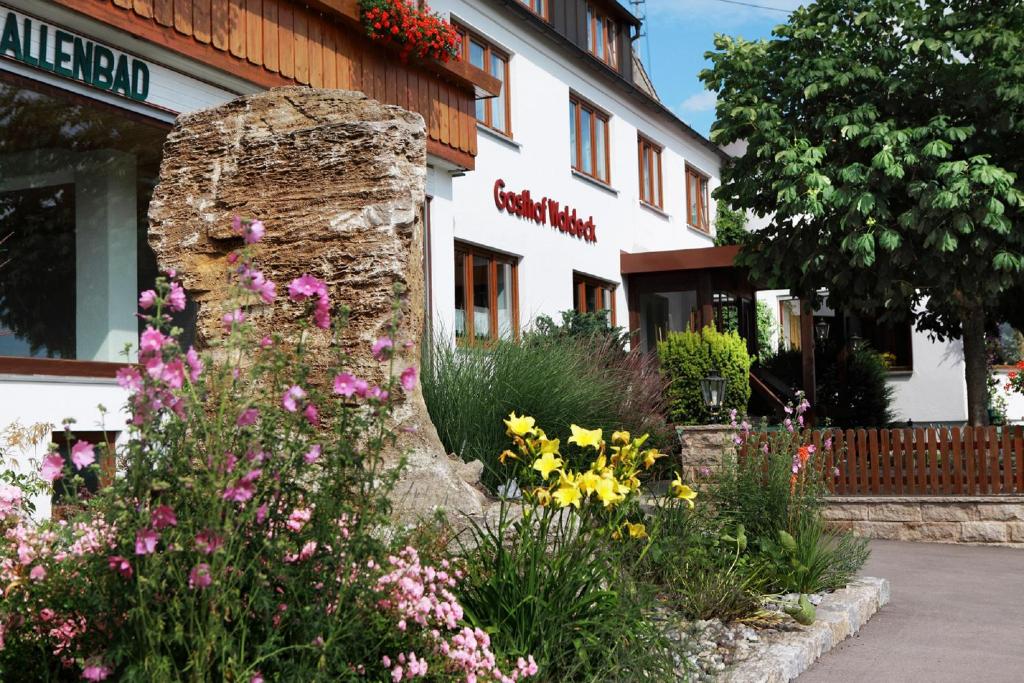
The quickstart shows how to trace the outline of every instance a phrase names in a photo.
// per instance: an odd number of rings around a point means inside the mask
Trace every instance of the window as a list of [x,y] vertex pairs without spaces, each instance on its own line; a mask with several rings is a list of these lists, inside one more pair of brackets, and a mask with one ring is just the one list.
[[476,34],[461,26],[456,26],[462,40],[461,52],[463,59],[501,81],[501,92],[496,98],[476,99],[476,117],[479,122],[507,136],[511,136],[509,94],[509,55]]
[[708,178],[709,177],[690,167],[686,166],[686,175],[687,221],[690,226],[705,232],[710,232]]
[[639,155],[640,198],[644,203],[660,209],[663,207],[661,161],[662,148],[641,136],[638,141]]
[[912,339],[913,335],[912,323],[908,322],[899,322],[881,323],[866,317],[860,319],[861,333],[871,347],[882,354],[889,371],[913,371]]
[[498,338],[510,338],[518,335],[518,301],[517,266],[515,258],[491,252],[471,245],[455,244],[455,326],[456,338],[459,343],[468,343],[492,341]]
[[607,184],[610,183],[609,165],[608,115],[572,96],[570,103],[571,156],[573,169]]
[[[0,77],[0,144],[3,168],[0,177],[0,358],[0,363],[11,372],[57,372],[58,360],[122,363],[125,344],[137,345],[140,323],[136,317],[138,290],[151,287],[158,270],[147,240],[149,198],[156,181],[167,126],[122,110],[9,75]],[[80,366],[85,374],[107,375],[110,369],[99,366]],[[194,315],[194,303],[188,313]]]
[[573,283],[574,309],[581,313],[592,313],[603,310],[609,312],[609,320],[612,326],[616,325],[615,312],[615,284],[589,277],[578,273],[573,273]]
[[548,12],[549,0],[519,0],[519,2],[532,10],[536,14],[543,18],[548,19]]
[[587,13],[588,49],[593,55],[613,68],[618,70],[618,25],[603,12],[596,8],[591,4],[587,4]]

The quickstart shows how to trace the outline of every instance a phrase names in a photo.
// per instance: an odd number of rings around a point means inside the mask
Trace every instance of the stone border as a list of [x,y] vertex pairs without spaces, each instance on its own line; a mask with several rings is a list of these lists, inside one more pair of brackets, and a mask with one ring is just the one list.
[[735,665],[721,676],[721,680],[731,683],[783,683],[791,681],[809,668],[817,659],[857,631],[884,605],[890,601],[890,584],[885,578],[861,577],[845,588],[825,596],[817,608],[817,620],[810,626],[782,632],[765,641],[764,647],[756,649],[749,657]]

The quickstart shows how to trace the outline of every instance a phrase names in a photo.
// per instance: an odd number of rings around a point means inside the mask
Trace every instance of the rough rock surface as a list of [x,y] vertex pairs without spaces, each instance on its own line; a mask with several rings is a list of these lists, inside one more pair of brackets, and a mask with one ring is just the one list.
[[[341,339],[355,373],[379,383],[385,370],[370,354],[370,346],[392,322],[395,285],[403,289],[398,339],[418,342],[414,349],[398,348],[396,372],[419,362],[419,343],[424,336],[423,224],[426,166],[426,143],[423,117],[354,92],[290,87],[270,90],[180,117],[165,144],[160,179],[149,208],[150,241],[162,269],[176,269],[190,297],[199,304],[196,337],[199,345],[221,334],[219,322],[227,296],[227,254],[242,242],[230,229],[233,215],[261,219],[267,227],[266,238],[256,246],[256,262],[282,293],[287,282],[307,272],[328,282],[332,300],[350,307],[350,319]],[[479,516],[487,500],[478,488],[480,464],[466,464],[445,454],[418,389],[395,410],[400,450],[409,463],[394,495],[396,511],[405,520],[440,507]],[[253,313],[263,328],[295,335],[302,309],[281,296],[272,308]],[[314,366],[313,381],[324,381],[325,360],[316,365],[317,352],[330,344],[329,332],[316,330],[307,343]]]

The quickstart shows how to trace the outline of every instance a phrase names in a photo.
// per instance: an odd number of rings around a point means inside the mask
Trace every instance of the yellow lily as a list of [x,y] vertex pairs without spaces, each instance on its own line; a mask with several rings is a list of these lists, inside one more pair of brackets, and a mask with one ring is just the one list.
[[657,451],[657,449],[649,449],[643,452],[643,464],[646,470],[655,464],[656,460],[667,456]]
[[569,443],[574,443],[582,448],[591,447],[595,448],[595,450],[599,449],[602,441],[602,429],[588,430],[583,428],[573,423],[571,426],[572,435],[568,440]]
[[671,486],[674,496],[678,499],[685,500],[690,508],[695,507],[694,500],[698,494],[687,485],[682,483],[680,474],[676,478],[672,483]]
[[636,524],[627,522],[626,526],[628,530],[630,538],[639,539],[646,538],[647,536],[645,525],[642,523],[636,523]]
[[560,486],[553,495],[553,497],[558,506],[563,508],[572,505],[579,509],[582,495],[576,482],[573,480],[571,475],[563,476]]
[[580,475],[578,479],[578,485],[581,491],[584,495],[588,495],[594,491],[595,491],[597,484],[601,481],[601,477],[596,473],[592,471],[587,471]]
[[555,471],[561,468],[564,464],[562,459],[554,456],[552,453],[548,452],[536,459],[532,466],[533,469],[539,472],[544,480],[547,480],[551,472]]
[[540,454],[559,454],[560,440],[558,439],[548,439],[544,436],[538,440],[540,447]]
[[545,507],[551,503],[551,494],[547,489],[538,487],[533,492],[538,504],[543,507]]
[[510,435],[514,435],[522,437],[535,431],[535,418],[526,416],[517,416],[513,410],[510,414],[508,419],[504,420]]
[[499,456],[499,462],[504,465],[508,459],[517,460],[518,456],[510,450],[505,449]]
[[624,445],[630,442],[630,433],[627,431],[614,431],[611,439],[612,443],[620,443]]
[[620,484],[611,476],[600,478],[595,487],[595,494],[602,502],[605,507],[611,506],[623,500],[625,496],[619,492]]

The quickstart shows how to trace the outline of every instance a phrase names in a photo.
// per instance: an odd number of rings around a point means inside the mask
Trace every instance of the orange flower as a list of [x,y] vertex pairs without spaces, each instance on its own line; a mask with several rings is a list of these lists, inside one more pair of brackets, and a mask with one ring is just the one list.
[[798,456],[800,461],[802,465],[806,464],[810,457],[810,450],[808,446],[803,446],[798,449]]
[[795,493],[795,489],[797,481],[797,476],[795,473],[791,475],[790,482],[790,491],[791,495]]

